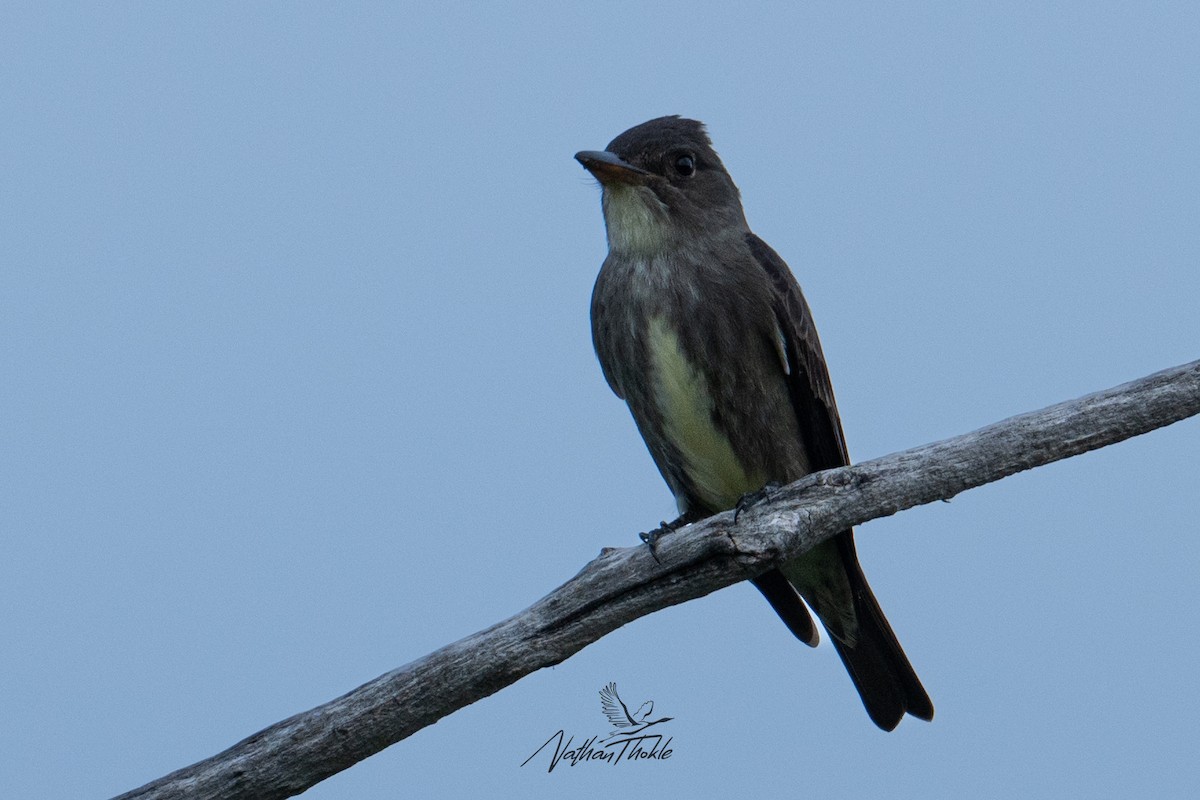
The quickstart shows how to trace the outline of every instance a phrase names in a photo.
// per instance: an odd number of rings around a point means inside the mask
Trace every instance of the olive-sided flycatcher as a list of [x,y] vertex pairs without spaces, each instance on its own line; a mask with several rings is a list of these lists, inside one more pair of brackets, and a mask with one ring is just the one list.
[[[651,120],[622,133],[602,151],[583,151],[574,156],[600,183],[609,250],[594,287],[591,311],[594,345],[608,384],[627,404],[655,462],[676,498],[681,517],[669,527],[731,509],[768,485],[792,482],[811,472],[848,465],[849,458],[827,368],[810,311],[797,282],[783,260],[748,228],[737,189],[713,148],[702,123],[672,116]],[[850,529],[752,581],[798,639],[815,647],[819,637],[805,602],[824,624],[874,723],[892,731],[906,713],[929,721],[933,706],[877,603],[859,565]]]

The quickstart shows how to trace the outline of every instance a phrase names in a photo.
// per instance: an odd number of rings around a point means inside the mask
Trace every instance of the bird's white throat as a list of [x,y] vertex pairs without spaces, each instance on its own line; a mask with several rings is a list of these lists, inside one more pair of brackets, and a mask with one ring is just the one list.
[[667,208],[648,187],[623,184],[610,184],[604,188],[603,208],[610,251],[644,255],[653,255],[668,250],[673,244],[670,234],[670,227]]

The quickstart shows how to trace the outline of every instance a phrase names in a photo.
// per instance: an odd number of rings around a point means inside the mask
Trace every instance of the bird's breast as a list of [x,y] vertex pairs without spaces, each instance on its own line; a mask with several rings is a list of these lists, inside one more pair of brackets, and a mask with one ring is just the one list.
[[[647,321],[646,342],[652,396],[660,421],[661,435],[677,454],[687,490],[711,510],[732,508],[744,494],[760,489],[766,481],[765,476],[745,467],[737,455],[727,433],[718,426],[714,418],[714,400],[704,365],[694,363],[688,356],[677,333],[665,316],[653,316]],[[679,498],[682,506],[690,498]]]

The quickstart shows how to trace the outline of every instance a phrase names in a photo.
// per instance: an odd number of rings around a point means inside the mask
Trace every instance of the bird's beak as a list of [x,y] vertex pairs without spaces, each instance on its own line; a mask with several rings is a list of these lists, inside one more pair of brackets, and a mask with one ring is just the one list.
[[636,185],[644,184],[652,173],[627,163],[609,151],[581,151],[573,156],[603,185],[619,184]]

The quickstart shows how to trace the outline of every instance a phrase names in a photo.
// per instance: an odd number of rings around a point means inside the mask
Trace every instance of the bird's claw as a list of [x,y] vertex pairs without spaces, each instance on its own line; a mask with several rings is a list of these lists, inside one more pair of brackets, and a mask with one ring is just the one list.
[[771,500],[774,492],[781,488],[782,484],[775,482],[769,482],[758,490],[747,493],[740,498],[737,503],[734,510],[734,522],[736,523],[741,513],[761,503],[766,502]]
[[639,533],[639,537],[648,547],[656,562],[661,563],[657,555],[656,546],[659,539],[663,536],[675,530],[675,526],[663,520],[658,527],[648,532]]

